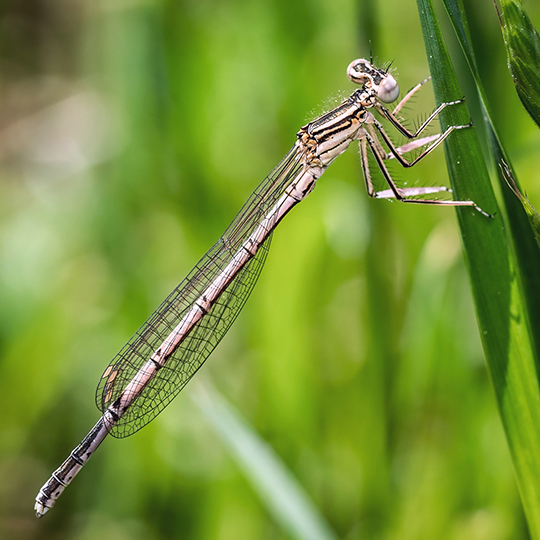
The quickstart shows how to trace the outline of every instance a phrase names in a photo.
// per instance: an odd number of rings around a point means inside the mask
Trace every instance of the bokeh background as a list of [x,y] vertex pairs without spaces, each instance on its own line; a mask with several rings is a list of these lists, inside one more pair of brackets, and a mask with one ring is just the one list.
[[[249,194],[293,144],[297,129],[353,91],[344,71],[351,59],[372,55],[382,64],[393,61],[403,91],[429,75],[415,3],[411,0],[303,0],[112,0],[106,1],[20,0],[0,3],[0,537],[4,539],[281,539],[291,538],[504,540],[528,537],[507,448],[484,363],[453,210],[369,200],[365,193],[356,150],[352,148],[329,169],[312,195],[280,225],[260,281],[235,325],[196,377],[166,411],[141,432],[125,440],[107,440],[48,515],[37,521],[31,508],[38,489],[98,419],[93,391],[108,361],[221,234]],[[492,1],[478,0],[468,5],[475,45],[497,125],[526,191],[538,207],[538,131],[514,94]],[[447,180],[442,150],[411,170],[394,172],[403,183],[435,186]],[[318,532],[301,536],[289,522],[288,511],[305,521],[288,498],[299,487],[319,524]],[[473,91],[451,31],[446,33],[472,114],[478,114]],[[414,118],[434,107],[429,84],[406,112]],[[268,454],[279,472],[257,480]],[[529,1],[525,6],[537,28],[540,24],[540,5]]]

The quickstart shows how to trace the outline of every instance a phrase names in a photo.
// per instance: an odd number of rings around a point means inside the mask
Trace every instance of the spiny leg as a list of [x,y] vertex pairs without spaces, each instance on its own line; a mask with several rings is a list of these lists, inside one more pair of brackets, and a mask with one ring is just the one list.
[[395,117],[401,109],[414,94],[426,83],[432,78],[428,77],[422,81],[415,86],[408,92],[394,109],[392,113]]
[[[383,159],[395,158],[404,168],[411,167],[417,163],[436,148],[454,131],[471,127],[472,123],[466,125],[454,126],[450,126],[444,133],[428,137],[422,138],[397,148],[392,141],[380,123],[376,121],[374,125],[391,152],[387,153],[381,152],[382,148],[371,126],[368,127],[373,140],[373,144],[377,146],[379,154]],[[431,145],[419,154],[414,160],[410,161],[406,160],[401,154],[408,152],[426,145],[427,144]]]
[[[401,155],[405,154],[419,148],[425,146],[430,143],[436,141],[440,136],[441,133],[425,137],[424,137],[408,143],[396,148],[396,151]],[[394,158],[394,154],[390,153],[387,154],[386,159],[390,159]]]
[[[432,142],[436,142],[433,147],[429,148],[423,153],[413,162],[408,165],[402,162],[402,166],[411,166],[434,149],[453,130],[468,127],[471,125],[455,126],[446,131],[441,138],[441,134],[431,135],[403,145],[397,148],[395,146],[390,139],[379,122],[376,121],[375,124],[381,135],[388,145],[391,151],[386,157],[386,159],[392,159],[396,154],[402,155],[418,148],[420,148]],[[398,104],[390,114],[397,120],[396,116],[401,109],[414,94],[425,84],[432,78],[428,77],[411,89]],[[443,104],[431,114],[429,118],[424,122],[416,132],[416,136],[427,126],[442,109],[449,105],[458,104],[463,102],[464,98],[460,100]],[[403,128],[405,127],[400,123]]]
[[[398,188],[391,178],[389,173],[385,167],[386,174],[382,171],[388,184],[391,189],[387,190],[375,191],[371,177],[368,158],[367,147],[368,142],[366,137],[362,137],[359,141],[361,164],[367,192],[370,197],[380,199],[384,199],[395,198],[402,201],[404,198],[435,193],[452,191],[444,186],[418,187],[412,188]],[[376,159],[382,163],[384,157],[376,155]],[[369,143],[374,154],[377,154],[378,151]]]
[[464,102],[464,97],[462,99],[455,101],[443,103],[437,107],[415,132],[411,131],[398,120],[394,113],[385,108],[382,104],[378,103],[375,107],[377,111],[389,121],[401,134],[410,139],[416,138],[432,121],[438,114],[448,106],[460,104]]
[[[398,188],[385,165],[383,156],[380,155],[380,143],[375,143],[370,134],[366,132],[366,137],[360,140],[361,163],[365,178],[368,195],[375,198],[395,198],[401,202],[408,203],[450,206],[468,206],[473,207],[482,214],[488,217],[493,217],[484,211],[472,201],[468,200],[452,200],[420,199],[408,198],[413,196],[423,195],[445,191],[449,188],[441,187]],[[385,180],[389,186],[390,190],[375,192],[373,186],[369,169],[367,153],[367,146],[368,144],[374,156],[378,166]]]

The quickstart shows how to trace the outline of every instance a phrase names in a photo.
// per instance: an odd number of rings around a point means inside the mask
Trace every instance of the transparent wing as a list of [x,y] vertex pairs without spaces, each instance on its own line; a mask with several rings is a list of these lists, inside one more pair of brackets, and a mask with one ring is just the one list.
[[[156,310],[113,359],[104,372],[96,390],[96,405],[103,412],[117,399],[142,366],[158,348],[200,296],[223,270],[240,247],[279,198],[292,179],[298,174],[303,166],[294,146],[281,162],[259,186],[251,196],[223,235],[199,262],[182,282]],[[170,357],[164,367],[159,370],[113,428],[111,434],[120,438],[131,435],[155,418],[183,388],[208,357],[228,330],[242,308],[258,278],[264,264],[271,240],[270,235],[254,256],[242,269],[213,305],[207,314],[203,316]]]

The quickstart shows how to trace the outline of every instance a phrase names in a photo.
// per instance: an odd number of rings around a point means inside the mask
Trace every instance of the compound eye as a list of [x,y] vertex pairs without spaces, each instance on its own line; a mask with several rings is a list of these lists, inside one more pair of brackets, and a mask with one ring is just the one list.
[[392,75],[386,74],[384,78],[379,85],[377,92],[377,96],[379,100],[385,103],[390,103],[394,102],[397,98],[399,94],[399,87],[397,82]]

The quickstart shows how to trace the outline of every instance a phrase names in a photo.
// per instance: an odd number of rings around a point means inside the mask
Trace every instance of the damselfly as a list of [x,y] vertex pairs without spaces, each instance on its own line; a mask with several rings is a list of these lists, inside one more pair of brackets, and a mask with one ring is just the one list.
[[[448,190],[444,187],[399,188],[393,181],[384,162],[392,158],[405,167],[412,166],[443,142],[453,132],[471,125],[450,126],[443,134],[417,138],[445,107],[461,104],[462,100],[441,104],[414,133],[398,119],[397,114],[409,99],[427,80],[414,87],[391,112],[384,104],[395,102],[399,94],[398,84],[388,70],[378,69],[365,59],[358,59],[348,65],[347,76],[361,86],[343,103],[301,128],[294,145],[278,165],[252,194],[223,235],[113,359],[102,375],[96,393],[96,402],[103,415],[89,433],[38,492],[35,508],[38,517],[45,514],[109,433],[120,438],[131,435],[155,418],[185,386],[223,337],[244,305],[264,265],[273,231],[286,214],[313,190],[317,181],[336,157],[345,151],[352,141],[359,140],[361,163],[368,194],[376,198],[394,198],[403,202],[471,207],[484,215],[489,216],[470,200],[439,200],[419,197]],[[397,148],[372,112],[382,115],[401,134],[413,142]],[[369,168],[368,151],[372,155],[390,189],[375,191]],[[403,155],[413,150],[424,148],[415,159],[408,161]]]

